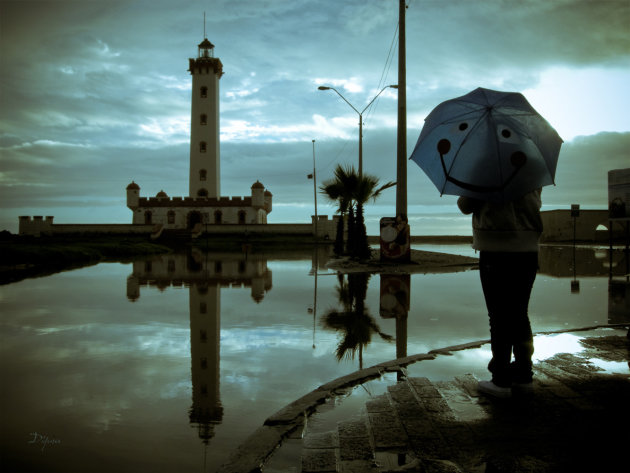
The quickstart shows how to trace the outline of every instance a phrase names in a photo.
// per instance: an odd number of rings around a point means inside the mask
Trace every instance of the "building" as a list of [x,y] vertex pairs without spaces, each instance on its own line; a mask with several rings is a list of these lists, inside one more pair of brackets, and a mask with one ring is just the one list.
[[75,235],[149,235],[153,238],[159,238],[164,232],[175,231],[189,232],[193,238],[203,233],[223,235],[245,234],[286,235],[321,239],[331,241],[335,237],[338,215],[329,220],[327,216],[312,216],[311,223],[268,224],[267,217],[272,210],[272,195],[258,179],[252,183],[249,195],[240,197],[221,197],[220,160],[220,116],[219,83],[224,70],[220,59],[214,57],[214,46],[206,37],[198,46],[198,57],[189,59],[189,71],[192,77],[190,154],[189,159],[189,196],[171,197],[162,190],[153,197],[142,197],[140,185],[133,180],[126,188],[126,205],[132,212],[131,224],[83,224],[79,223],[59,224],[53,222],[54,216],[19,216],[19,234],[32,236]]
[[185,197],[170,197],[162,190],[154,197],[140,197],[140,185],[132,181],[127,187],[127,205],[133,212],[132,223],[161,225],[165,230],[178,229],[193,229],[200,224],[267,224],[267,215],[272,211],[272,194],[257,180],[251,187],[251,195],[244,197],[221,197],[220,188],[220,112],[219,85],[223,70],[223,66],[219,58],[214,58],[214,45],[206,38],[198,46],[198,57],[189,59],[189,71],[192,77],[190,154],[189,179],[189,195]]

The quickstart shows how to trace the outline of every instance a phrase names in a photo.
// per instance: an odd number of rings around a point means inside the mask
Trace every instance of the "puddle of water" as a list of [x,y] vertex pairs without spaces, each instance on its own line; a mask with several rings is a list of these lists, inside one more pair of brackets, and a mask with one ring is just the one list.
[[[309,251],[302,254],[257,255],[205,253],[159,255],[125,264],[104,264],[0,286],[0,373],[2,384],[0,455],[6,468],[72,471],[134,471],[151,468],[154,473],[202,469],[213,471],[270,415],[319,386],[354,371],[402,356],[488,338],[488,323],[477,271],[443,274],[414,274],[398,280],[373,274],[358,287],[356,278],[340,277],[324,268],[326,257]],[[531,323],[536,331],[628,321],[630,310],[630,286],[627,279],[602,276],[610,259],[578,250],[576,263],[572,251],[546,251],[530,304]],[[487,377],[488,346],[410,365],[408,374],[442,382],[469,371],[480,378]],[[338,419],[358,413],[370,395],[379,394],[395,381],[395,374],[353,389],[350,396],[333,401],[334,409],[314,415],[307,429],[333,429]],[[34,455],[29,435],[34,432],[53,440],[43,455]],[[577,348],[572,337],[548,336],[549,345],[572,350]],[[546,340],[537,341],[537,356],[547,355]],[[618,251],[612,259],[614,268],[626,266]],[[601,363],[609,371],[624,370],[618,363]],[[406,317],[397,317],[394,311],[404,308]]]

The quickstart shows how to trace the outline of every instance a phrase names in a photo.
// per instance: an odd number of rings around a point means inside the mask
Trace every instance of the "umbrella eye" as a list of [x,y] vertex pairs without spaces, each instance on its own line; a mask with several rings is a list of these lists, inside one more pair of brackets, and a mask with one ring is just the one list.
[[514,167],[519,168],[524,166],[527,160],[527,156],[522,152],[520,151],[516,151],[511,155],[510,159],[511,163]]
[[443,155],[447,154],[450,150],[451,146],[450,141],[446,139],[441,139],[438,143],[437,145],[437,149],[440,154]]
[[464,122],[462,122],[459,126],[459,130],[462,131],[466,130],[468,127],[468,123]]
[[503,129],[501,132],[501,135],[505,138],[510,138],[511,136],[511,131],[507,129]]

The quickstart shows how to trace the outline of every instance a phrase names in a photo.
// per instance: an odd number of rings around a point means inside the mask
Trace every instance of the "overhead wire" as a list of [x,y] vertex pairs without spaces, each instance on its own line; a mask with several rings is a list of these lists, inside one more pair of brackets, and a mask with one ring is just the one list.
[[[398,47],[398,39],[399,21],[396,24],[390,45],[377,87],[377,90],[381,90],[386,82]],[[345,160],[345,156],[342,158],[339,157],[345,154],[349,156],[350,150],[347,150],[350,140],[345,140],[340,150],[322,166],[318,166],[320,173],[329,169],[333,164],[338,162],[342,159]],[[364,125],[370,117],[370,116],[377,108],[381,97],[377,97],[373,105],[368,110],[364,117]],[[303,175],[303,171],[280,173],[276,171],[274,177],[295,177]],[[363,131],[365,136],[366,129],[364,126]],[[405,4],[409,7],[410,0]]]
[[[393,60],[394,55],[391,53],[397,49],[398,41],[398,32],[399,24],[397,23],[390,46],[383,70],[377,86],[377,90],[381,90],[386,82]],[[375,102],[373,106],[369,108],[365,121],[366,121],[369,116],[377,107],[380,97],[378,97]]]
[[[377,86],[377,90],[381,90],[386,81],[393,62],[394,55],[393,53],[397,50],[398,42],[398,35],[399,23],[397,22],[390,45],[385,63]],[[322,171],[327,169],[331,166],[333,162],[337,162],[339,157],[345,150],[348,144],[347,139],[341,150],[332,158],[328,161],[326,165],[321,168]],[[380,98],[379,96],[368,110],[366,115],[364,118],[364,123],[367,122],[370,115],[377,107]],[[365,128],[363,128],[364,135],[365,137]]]

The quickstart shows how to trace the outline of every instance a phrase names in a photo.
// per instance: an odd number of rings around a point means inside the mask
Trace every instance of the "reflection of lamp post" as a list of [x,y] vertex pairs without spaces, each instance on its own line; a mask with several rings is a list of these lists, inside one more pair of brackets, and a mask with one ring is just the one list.
[[571,216],[573,219],[573,280],[571,283],[571,294],[577,294],[580,292],[579,281],[576,280],[576,224],[576,220],[580,215],[580,204],[571,204]]
[[319,251],[317,245],[314,248],[314,260],[311,271],[310,270],[309,275],[314,275],[314,294],[313,307],[308,309],[309,313],[313,312],[313,339],[312,348],[315,349],[316,348],[315,339],[316,322],[317,308],[317,283],[319,263]]
[[397,89],[399,85],[389,85],[381,89],[372,100],[368,103],[364,109],[360,112],[337,90],[335,88],[326,86],[319,86],[318,89],[321,90],[332,90],[338,94],[359,116],[359,169],[358,167],[359,177],[363,176],[362,175],[362,125],[363,127],[362,119],[362,115],[371,105],[382,92],[388,88],[393,88]]
[[317,202],[317,193],[316,176],[315,153],[315,139],[312,140],[313,146],[313,171],[314,193],[314,199],[315,221],[315,229],[314,227],[315,235],[315,241],[317,241],[318,235],[318,225]]

